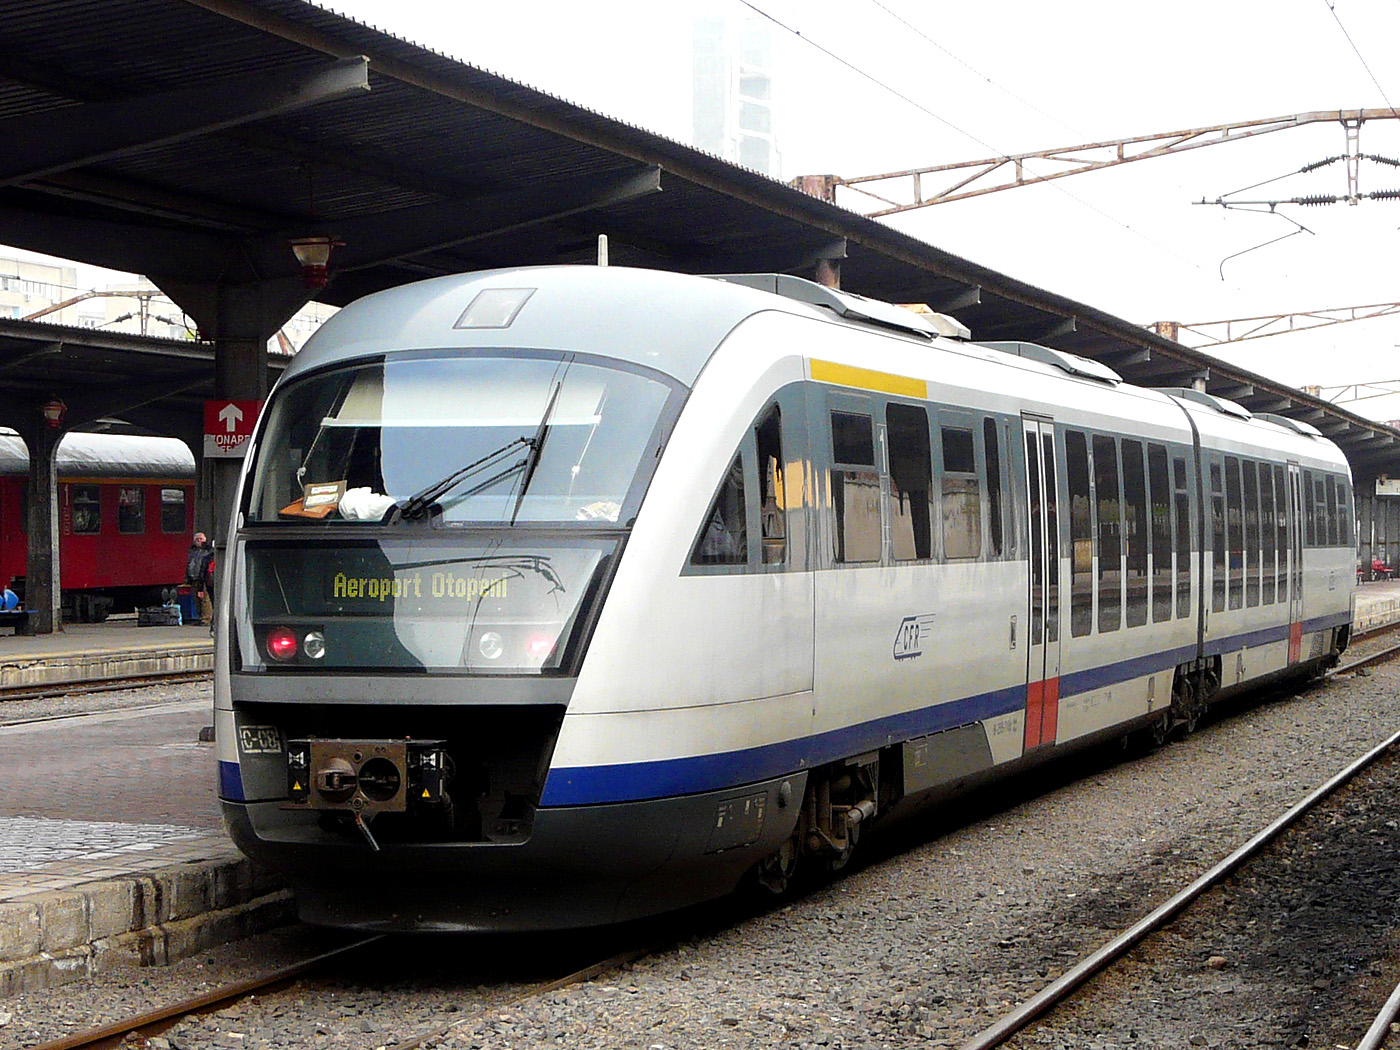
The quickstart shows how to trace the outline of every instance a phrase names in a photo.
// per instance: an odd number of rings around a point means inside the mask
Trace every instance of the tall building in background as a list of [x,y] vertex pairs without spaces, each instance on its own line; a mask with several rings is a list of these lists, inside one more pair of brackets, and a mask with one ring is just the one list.
[[781,178],[781,157],[776,142],[773,104],[774,86],[770,24],[755,16],[707,14],[695,18],[693,53],[693,141],[697,147],[775,178]]

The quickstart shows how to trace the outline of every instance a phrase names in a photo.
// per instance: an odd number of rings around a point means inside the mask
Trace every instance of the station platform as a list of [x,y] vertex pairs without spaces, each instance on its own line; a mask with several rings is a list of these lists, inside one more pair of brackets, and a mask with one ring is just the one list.
[[[147,965],[170,962],[219,943],[291,921],[295,911],[291,895],[274,876],[258,872],[235,850],[223,829],[215,797],[216,759],[213,743],[199,741],[199,730],[211,723],[212,687],[204,682],[198,699],[0,726],[0,996],[80,978],[132,957]],[[208,629],[197,627],[137,628],[134,619],[97,625],[71,625],[62,634],[44,638],[0,637],[0,675],[40,666],[33,674],[57,674],[81,667],[113,667],[147,660],[142,666],[195,666],[190,661],[211,659]],[[1356,590],[1357,632],[1400,622],[1400,580],[1366,582]]]
[[136,614],[112,617],[100,624],[65,623],[63,631],[41,636],[0,635],[0,690],[23,687],[37,688],[145,676],[213,670],[213,646],[208,625],[162,626],[139,626]]

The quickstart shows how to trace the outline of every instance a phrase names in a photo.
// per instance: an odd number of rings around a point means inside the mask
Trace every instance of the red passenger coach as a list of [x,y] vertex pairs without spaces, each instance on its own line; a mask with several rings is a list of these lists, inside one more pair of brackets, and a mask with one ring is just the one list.
[[[58,447],[59,562],[64,619],[86,622],[102,621],[108,613],[161,603],[164,590],[182,583],[185,557],[192,540],[196,464],[186,444],[174,438],[70,432]],[[27,448],[14,431],[0,431],[0,579],[23,598],[27,548]]]

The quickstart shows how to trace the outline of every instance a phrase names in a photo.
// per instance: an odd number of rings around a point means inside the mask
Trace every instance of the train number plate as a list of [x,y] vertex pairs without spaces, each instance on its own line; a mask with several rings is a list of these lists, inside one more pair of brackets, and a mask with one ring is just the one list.
[[278,728],[271,726],[239,726],[240,750],[245,753],[280,753],[282,749]]

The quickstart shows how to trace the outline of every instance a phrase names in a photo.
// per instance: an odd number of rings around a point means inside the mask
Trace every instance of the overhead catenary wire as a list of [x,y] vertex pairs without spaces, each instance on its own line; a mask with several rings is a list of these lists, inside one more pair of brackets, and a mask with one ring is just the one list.
[[[755,4],[750,0],[739,0],[740,4],[812,47],[855,74],[981,146],[1002,157],[1010,158],[1007,152],[989,143],[848,60],[844,58]],[[1056,184],[1051,186],[1060,193],[1113,224],[1118,226],[1164,253],[1197,270],[1208,272],[1205,267],[1091,203]]]

